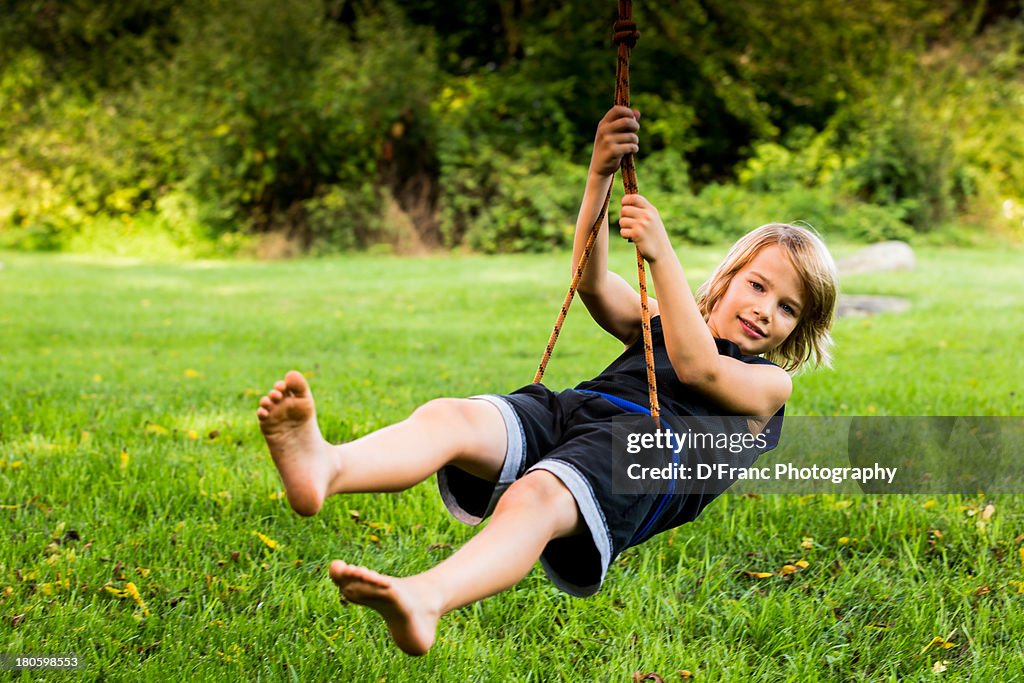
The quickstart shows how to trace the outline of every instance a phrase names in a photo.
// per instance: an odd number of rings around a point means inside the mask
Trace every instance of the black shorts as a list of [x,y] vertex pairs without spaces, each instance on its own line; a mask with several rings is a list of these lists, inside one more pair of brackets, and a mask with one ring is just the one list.
[[611,562],[625,549],[655,534],[694,519],[714,495],[686,495],[626,494],[612,492],[613,419],[627,413],[598,394],[570,389],[557,393],[535,383],[507,395],[488,395],[472,397],[495,404],[503,416],[508,434],[508,447],[498,482],[483,480],[451,465],[438,472],[438,485],[446,507],[458,520],[475,525],[490,515],[506,488],[529,471],[545,470],[555,475],[572,492],[588,532],[550,541],[543,552],[540,563],[556,587],[575,596],[588,596],[597,592]]

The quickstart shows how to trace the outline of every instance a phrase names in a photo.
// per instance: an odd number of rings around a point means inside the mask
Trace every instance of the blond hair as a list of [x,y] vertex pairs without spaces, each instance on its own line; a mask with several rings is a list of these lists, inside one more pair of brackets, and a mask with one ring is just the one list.
[[831,367],[833,341],[830,333],[833,323],[838,287],[837,269],[831,255],[821,239],[812,231],[800,226],[781,223],[771,223],[755,229],[737,241],[707,281],[697,290],[696,301],[705,321],[725,294],[735,275],[752,261],[762,249],[776,244],[788,255],[800,279],[805,300],[796,327],[778,347],[763,354],[765,358],[791,372],[795,372],[809,360],[816,366]]

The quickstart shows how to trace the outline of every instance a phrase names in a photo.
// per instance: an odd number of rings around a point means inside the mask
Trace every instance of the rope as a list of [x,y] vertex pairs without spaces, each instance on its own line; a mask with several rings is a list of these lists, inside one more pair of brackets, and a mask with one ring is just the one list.
[[[630,107],[629,84],[629,64],[630,52],[641,36],[631,16],[632,0],[619,0],[618,19],[614,24],[614,42],[618,47],[615,96],[615,105]],[[580,260],[576,267],[572,280],[533,382],[540,384],[572,301],[607,212],[611,196],[610,187],[598,217],[591,229]],[[651,414],[657,424],[659,416],[659,408],[657,392],[645,265],[642,255],[638,247],[636,253],[641,306],[641,317]],[[620,163],[625,194],[638,194],[638,189],[633,154],[626,154]]]

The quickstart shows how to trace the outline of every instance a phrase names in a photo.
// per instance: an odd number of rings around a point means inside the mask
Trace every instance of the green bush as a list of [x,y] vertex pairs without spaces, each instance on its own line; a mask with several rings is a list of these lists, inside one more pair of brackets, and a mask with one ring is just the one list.
[[514,157],[483,147],[472,165],[447,170],[443,180],[444,191],[440,212],[446,243],[450,246],[465,245],[485,253],[539,251],[571,244],[586,174],[586,168],[565,161],[549,150],[531,150]]

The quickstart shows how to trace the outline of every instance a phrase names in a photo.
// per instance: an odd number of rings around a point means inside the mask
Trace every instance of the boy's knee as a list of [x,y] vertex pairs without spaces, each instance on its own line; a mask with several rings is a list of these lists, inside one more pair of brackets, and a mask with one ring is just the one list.
[[[455,438],[459,444],[457,449],[460,453],[481,454],[493,454],[494,458],[503,458],[506,445],[506,437],[504,421],[496,407],[485,401],[471,399],[439,398],[427,402],[414,411],[412,419],[424,421],[431,426],[443,428],[448,435]],[[501,464],[499,460],[496,465],[500,469]]]
[[439,398],[428,401],[413,412],[412,417],[418,419],[440,424],[455,430],[468,430],[479,426],[481,409],[487,410],[479,405],[481,402],[468,399],[446,398]]
[[499,500],[495,514],[499,514],[504,509],[518,507],[545,512],[545,518],[553,524],[553,537],[557,537],[571,535],[581,530],[581,519],[578,507],[573,494],[557,476],[545,470],[534,470],[513,483]]

